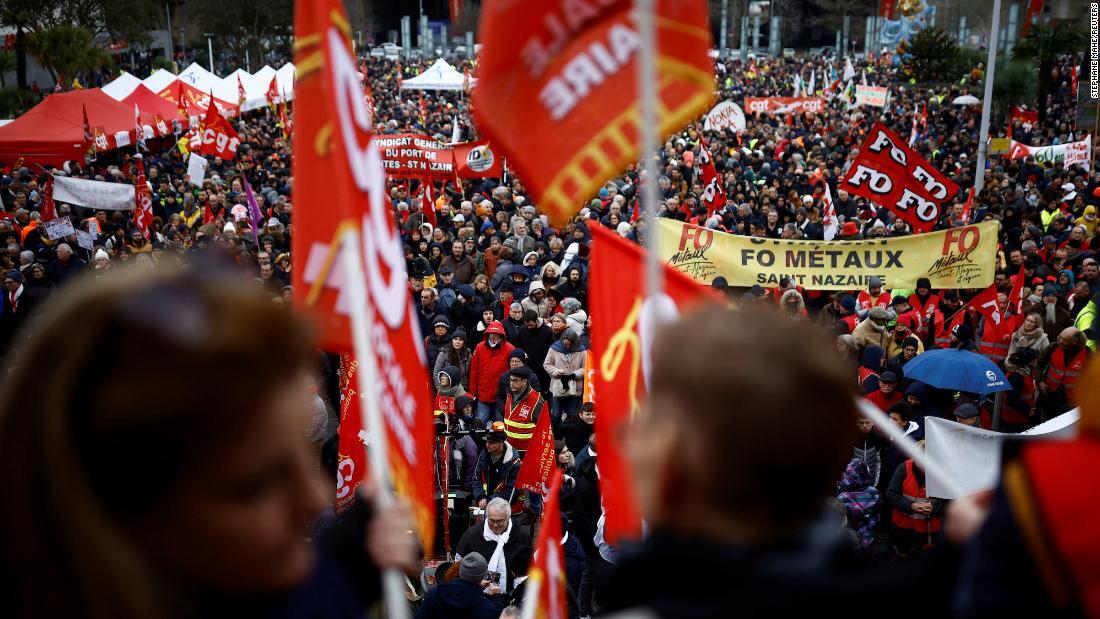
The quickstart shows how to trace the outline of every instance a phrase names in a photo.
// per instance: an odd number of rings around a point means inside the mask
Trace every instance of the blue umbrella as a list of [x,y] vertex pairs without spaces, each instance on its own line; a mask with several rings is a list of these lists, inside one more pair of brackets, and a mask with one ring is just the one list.
[[968,392],[984,396],[990,393],[1014,389],[1008,382],[1001,369],[987,357],[973,352],[955,349],[935,349],[918,355],[904,366],[904,378],[920,381],[936,388]]

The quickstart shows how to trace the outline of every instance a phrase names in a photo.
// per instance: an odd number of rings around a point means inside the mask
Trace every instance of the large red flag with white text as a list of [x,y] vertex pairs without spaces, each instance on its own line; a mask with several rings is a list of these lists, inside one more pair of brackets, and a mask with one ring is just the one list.
[[[480,32],[483,48],[479,53],[478,82],[471,95],[477,126],[506,157],[554,223],[560,224],[575,212],[581,202],[593,196],[605,180],[638,160],[640,121],[637,56],[641,43],[631,0],[605,0],[601,2],[516,2],[509,0],[486,0],[481,7]],[[659,134],[665,137],[710,107],[714,90],[713,65],[707,55],[710,43],[706,1],[698,0],[656,0]]]
[[340,393],[338,443],[337,482],[336,501],[335,508],[338,513],[344,511],[353,504],[356,491],[367,481],[367,465],[365,448],[366,432],[361,410],[360,395],[356,382],[358,363],[350,353],[342,353],[339,357],[339,387]]
[[644,250],[599,225],[592,225],[592,256],[588,286],[592,333],[590,356],[594,355],[597,452],[601,492],[606,515],[605,537],[613,543],[622,538],[639,538],[641,533],[641,517],[636,502],[631,471],[627,463],[624,447],[625,433],[646,392],[644,367],[656,319],[679,313],[697,303],[715,299],[708,290],[677,270],[664,266],[664,298],[655,301],[646,297],[643,284]]
[[135,201],[134,224],[143,234],[146,238],[150,238],[154,216],[151,191],[146,178],[144,166],[142,158],[137,158],[137,178],[135,184]]
[[[371,448],[384,449],[387,456],[382,465],[397,494],[409,502],[422,541],[430,545],[433,535],[432,401],[429,394],[422,339],[409,291],[402,246],[394,216],[386,198],[386,184],[378,149],[372,144],[373,120],[368,111],[351,44],[351,31],[342,3],[336,0],[300,0],[296,7],[296,129],[293,134],[293,175],[299,179],[325,179],[325,192],[306,192],[297,197],[293,251],[300,263],[293,271],[295,304],[314,318],[319,328],[320,345],[328,350],[347,351],[355,347],[359,370],[374,378],[363,401]],[[352,307],[351,296],[365,291],[365,305]],[[351,337],[352,312],[360,312],[354,319],[359,337]],[[344,265],[355,268],[362,280],[355,281]]]
[[546,490],[546,484],[556,467],[555,440],[550,421],[550,416],[544,411],[537,420],[532,438],[524,455],[515,483],[516,489],[526,490],[543,494]]
[[872,201],[885,207],[907,222],[917,233],[930,231],[943,214],[942,205],[956,197],[960,188],[944,174],[935,168],[912,149],[897,135],[880,123],[875,122],[847,173],[838,183],[838,188]]
[[717,173],[710,151],[705,144],[701,144],[699,154],[702,172],[703,192],[701,199],[702,204],[707,207],[707,218],[711,217],[716,211],[720,211],[725,206],[727,201],[725,191],[721,179]]
[[219,112],[217,106],[209,105],[202,130],[200,153],[214,155],[226,160],[234,159],[241,141],[237,133],[228,121]]

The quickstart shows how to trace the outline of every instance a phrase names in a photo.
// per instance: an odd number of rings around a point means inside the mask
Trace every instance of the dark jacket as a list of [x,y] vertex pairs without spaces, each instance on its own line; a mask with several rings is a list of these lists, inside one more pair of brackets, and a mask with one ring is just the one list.
[[520,465],[520,460],[510,445],[505,444],[505,452],[500,459],[494,460],[487,450],[482,450],[475,465],[472,492],[472,498],[475,503],[483,499],[489,500],[498,497],[508,500],[518,498],[512,495]]
[[[514,587],[514,581],[516,577],[525,575],[533,552],[531,539],[525,528],[513,524],[508,541],[504,547],[504,556],[508,572],[507,577],[507,583],[501,583],[503,589],[510,592]],[[467,529],[460,539],[456,547],[456,554],[461,557],[474,552],[480,553],[488,562],[496,548],[496,542],[483,539],[484,519]]]
[[434,589],[428,592],[415,615],[415,619],[496,619],[504,608],[504,596],[486,596],[478,584],[457,578],[456,579],[439,585]]
[[559,425],[558,432],[559,438],[564,440],[569,451],[575,455],[588,444],[589,438],[594,431],[594,426],[583,421],[579,415],[572,415]]
[[518,347],[523,349],[527,353],[529,367],[537,373],[542,386],[549,387],[549,376],[542,367],[548,353],[555,340],[554,332],[544,320],[536,329],[532,330],[525,326],[519,329],[517,337]]
[[[509,375],[506,371],[501,376],[498,382],[496,401],[497,420],[502,420],[505,413],[505,409],[507,398],[509,391]],[[529,386],[532,391],[541,392],[541,384],[537,374],[531,374],[529,380]]]

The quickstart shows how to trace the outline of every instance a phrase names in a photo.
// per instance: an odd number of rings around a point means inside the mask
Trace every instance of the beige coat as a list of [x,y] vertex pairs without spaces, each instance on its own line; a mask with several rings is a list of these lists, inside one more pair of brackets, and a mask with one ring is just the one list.
[[[553,396],[558,397],[578,396],[583,393],[584,368],[588,350],[577,352],[562,353],[552,347],[548,353],[544,362],[543,367],[550,376],[550,391]],[[571,382],[568,377],[574,378]]]

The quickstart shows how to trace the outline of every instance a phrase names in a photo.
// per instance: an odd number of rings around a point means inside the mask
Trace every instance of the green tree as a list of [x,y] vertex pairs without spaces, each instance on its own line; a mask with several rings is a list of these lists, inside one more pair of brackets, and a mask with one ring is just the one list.
[[1034,105],[1037,84],[1034,78],[1033,68],[1029,63],[1022,61],[1007,61],[1002,55],[997,61],[993,89],[992,114],[993,118],[1007,117],[1010,106],[1025,104]]
[[111,61],[106,51],[95,43],[92,33],[82,27],[73,25],[61,25],[34,33],[27,50],[41,66],[49,71],[56,82],[64,85],[81,71],[92,70],[106,66]]
[[[227,3],[222,0],[188,0],[188,14],[195,15],[200,32],[215,34],[213,43],[216,53],[228,52],[234,64],[244,66],[245,50],[249,52],[254,67],[262,66],[264,54],[272,50],[290,59],[293,39],[293,0],[239,0]],[[204,37],[202,44],[207,45]]]
[[906,54],[903,61],[908,67],[912,75],[918,82],[955,80],[954,72],[958,66],[959,48],[952,37],[937,27],[929,27],[921,30],[910,38],[906,47]]
[[11,51],[2,51],[0,54],[0,87],[6,87],[6,74],[16,70],[17,66],[15,53]]
[[1063,56],[1076,54],[1085,48],[1088,38],[1087,32],[1068,21],[1060,21],[1047,24],[1035,24],[1027,36],[1019,41],[1013,49],[1012,58],[1032,62],[1038,69],[1038,104],[1039,122],[1043,124],[1046,120],[1047,100],[1053,81],[1053,74],[1056,61]]

